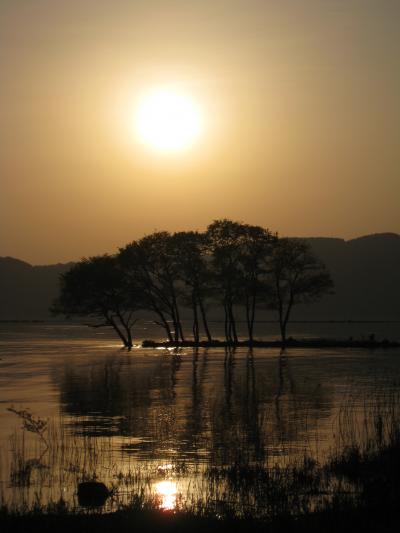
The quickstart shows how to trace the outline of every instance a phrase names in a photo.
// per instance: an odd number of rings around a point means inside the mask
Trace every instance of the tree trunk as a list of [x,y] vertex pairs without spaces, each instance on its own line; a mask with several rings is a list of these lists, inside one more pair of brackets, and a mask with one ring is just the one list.
[[167,335],[168,339],[169,342],[173,342],[173,339],[171,330],[169,325],[163,314],[159,317],[161,318],[161,323],[165,330]]
[[174,291],[173,296],[173,303],[176,326],[178,335],[178,339],[176,340],[179,340],[179,335],[181,340],[183,343],[185,340],[182,325],[180,318],[180,315],[177,301],[176,296]]
[[246,296],[245,308],[246,312],[246,323],[247,325],[249,342],[251,343],[252,341],[251,322],[250,315],[250,311],[249,298]]
[[208,342],[212,343],[212,337],[209,328],[207,320],[206,313],[204,307],[204,305],[201,298],[199,296],[198,301],[202,318],[203,325],[205,332],[206,333]]
[[253,335],[254,331],[254,326],[256,310],[256,293],[254,292],[252,296],[251,308],[250,315],[250,325],[251,325],[249,337],[250,342],[253,343],[254,339]]
[[246,319],[248,331],[249,343],[252,344],[254,339],[253,336],[254,327],[255,313],[255,297],[253,296],[250,303],[250,298],[246,297]]
[[172,281],[169,275],[168,290],[170,297],[172,300],[170,304],[169,304],[171,311],[172,318],[174,325],[175,332],[174,336],[175,338],[175,342],[179,342],[179,337],[183,343],[184,341],[184,337],[182,325],[181,323],[179,310],[178,306],[176,293],[173,280]]
[[168,339],[169,342],[173,342],[173,338],[170,326],[169,326],[168,322],[165,317],[164,313],[156,307],[155,306],[154,311],[159,317],[161,321],[161,323],[157,323],[160,325],[165,329]]
[[[284,318],[280,318],[281,326],[282,342],[285,346],[287,338],[286,340],[287,325],[289,321],[291,310],[293,306],[293,296],[291,293],[289,301],[287,305],[286,312]],[[280,314],[283,315],[283,313]]]
[[164,329],[166,333],[168,338],[168,342],[173,343],[173,338],[171,330],[168,323],[166,321],[165,323],[161,321],[162,322],[158,322],[156,319],[153,323],[160,326]]
[[224,303],[224,311],[225,315],[224,322],[224,326],[226,342],[230,342],[230,323],[229,319],[228,308],[226,303]]
[[107,318],[108,323],[112,326],[121,340],[124,346],[125,347],[129,347],[129,343],[128,340],[123,333],[118,325],[115,321],[112,316],[108,317]]
[[286,327],[287,325],[285,321],[280,320],[280,327],[282,344],[284,347],[286,343]]
[[199,324],[198,320],[197,303],[194,297],[192,297],[193,317],[193,329],[192,327],[193,334],[193,338],[195,343],[199,343]]
[[173,334],[174,340],[175,343],[179,342],[179,330],[176,316],[174,307],[172,304],[170,307],[170,311],[171,319],[173,324],[174,336]]
[[182,342],[185,342],[185,339],[183,330],[182,323],[180,319],[180,316],[178,308],[176,310],[177,317],[177,321],[178,329],[181,339]]
[[129,325],[124,322],[123,325],[124,328],[126,333],[125,337],[126,339],[126,347],[130,349],[132,348],[133,344],[131,329]]
[[126,334],[126,346],[129,350],[133,347],[133,343],[131,331],[129,327],[130,326],[125,326]]
[[179,340],[178,335],[178,327],[175,312],[173,306],[170,304],[168,304],[164,317],[165,322],[168,324],[168,328],[170,332],[171,336],[171,340],[172,342],[176,342]]
[[161,322],[156,322],[156,323],[164,328],[166,332],[168,339],[168,341],[172,343],[173,341],[172,333],[169,325],[166,319],[164,314],[157,304],[155,298],[151,295],[149,300],[150,306],[149,306],[152,311],[159,317]]
[[131,349],[133,345],[132,339],[131,328],[129,325],[129,320],[126,320],[123,314],[117,311],[117,315],[120,322],[125,331],[125,336],[126,342],[125,346],[129,349]]
[[229,314],[231,329],[234,343],[236,344],[238,343],[238,339],[236,327],[236,324],[233,312],[233,307],[231,302],[230,301],[229,308]]

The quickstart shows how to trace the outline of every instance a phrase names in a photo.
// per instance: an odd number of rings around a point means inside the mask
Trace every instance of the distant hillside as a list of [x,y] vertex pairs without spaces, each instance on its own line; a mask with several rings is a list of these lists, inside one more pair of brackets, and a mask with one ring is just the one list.
[[313,305],[306,309],[301,309],[301,314],[308,317],[326,319],[361,319],[400,320],[400,235],[392,233],[384,233],[365,236],[348,241],[332,238],[310,238],[306,239],[312,247],[317,256],[322,259],[330,271],[335,283],[335,295],[326,297],[319,303]]
[[[386,233],[362,237],[347,241],[336,238],[306,238],[317,255],[325,262],[331,273],[335,283],[335,295],[326,297],[319,303],[298,308],[295,319],[321,319],[400,320],[400,234]],[[72,263],[43,266],[34,266],[16,259],[6,257],[0,259],[0,319],[40,319],[49,317],[48,309],[58,290],[58,276],[70,267]]]
[[43,319],[48,318],[49,314],[48,309],[58,291],[59,275],[67,270],[71,264],[60,264],[45,266],[33,266],[20,260],[8,257],[0,257],[0,319],[15,319],[19,320],[28,319]]

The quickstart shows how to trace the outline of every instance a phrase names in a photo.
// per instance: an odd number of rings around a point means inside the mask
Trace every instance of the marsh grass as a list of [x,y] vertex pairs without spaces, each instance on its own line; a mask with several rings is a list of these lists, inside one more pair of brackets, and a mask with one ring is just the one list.
[[[27,515],[63,515],[114,513],[131,513],[137,517],[137,513],[155,513],[152,520],[157,522],[160,511],[209,520],[261,520],[268,521],[304,518],[333,512],[340,513],[373,512],[390,514],[396,506],[400,495],[400,395],[393,386],[386,392],[380,393],[373,403],[365,402],[359,409],[359,398],[346,398],[337,416],[334,442],[327,459],[321,462],[307,450],[303,456],[289,457],[280,463],[268,456],[253,462],[247,453],[238,453],[236,462],[219,466],[208,464],[196,467],[173,458],[169,464],[139,463],[122,450],[129,449],[129,439],[116,443],[115,439],[76,435],[60,420],[48,421],[41,429],[41,434],[24,427],[11,436],[11,461],[9,477],[9,491],[1,496],[3,517]],[[77,483],[94,480],[106,483],[111,495],[102,509],[80,508],[76,496]],[[172,509],[163,511],[162,499],[155,489],[155,482],[164,479],[173,480],[177,486]]]
[[400,393],[393,388],[389,388],[378,397],[377,401],[371,404],[365,404],[363,410],[360,414],[350,406],[341,413],[339,442],[337,448],[324,467],[330,477],[349,484],[354,487],[357,494],[357,503],[368,508],[380,510],[396,508],[400,497]]

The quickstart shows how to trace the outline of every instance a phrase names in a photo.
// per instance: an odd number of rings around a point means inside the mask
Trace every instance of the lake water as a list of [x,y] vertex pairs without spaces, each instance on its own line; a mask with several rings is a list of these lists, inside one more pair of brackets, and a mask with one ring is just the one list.
[[[134,349],[129,352],[121,348],[111,332],[91,329],[80,325],[52,324],[1,324],[0,329],[0,402],[1,492],[3,499],[16,507],[36,501],[42,504],[62,498],[69,503],[76,504],[76,484],[85,479],[96,479],[114,487],[120,501],[128,501],[133,493],[157,494],[164,509],[210,496],[209,471],[235,464],[280,466],[308,455],[323,463],[334,448],[343,444],[345,438],[364,438],[365,421],[373,410],[384,408],[386,399],[400,390],[400,350],[328,349],[292,349],[283,354],[277,349],[239,349],[230,352],[223,349]],[[375,333],[377,337],[399,338],[397,324],[295,324],[290,333],[295,336],[358,337]],[[22,416],[8,410],[10,406],[18,411],[29,409],[33,416],[48,421],[42,440],[36,431],[22,431]],[[138,338],[156,338],[149,324],[138,330]]]

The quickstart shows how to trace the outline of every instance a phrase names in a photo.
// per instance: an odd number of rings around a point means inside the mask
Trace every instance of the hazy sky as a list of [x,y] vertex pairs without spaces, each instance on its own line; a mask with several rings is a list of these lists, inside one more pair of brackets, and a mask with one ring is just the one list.
[[[266,226],[284,235],[352,237],[375,232],[400,231],[400,0],[391,0],[57,0],[0,0],[0,255],[11,255],[37,264],[78,259],[82,256],[115,251],[117,247],[156,229],[203,229],[214,218],[226,217]],[[133,132],[133,111],[138,95],[148,88],[174,82],[194,98],[204,113],[205,136],[187,152],[163,155],[138,143]]]

